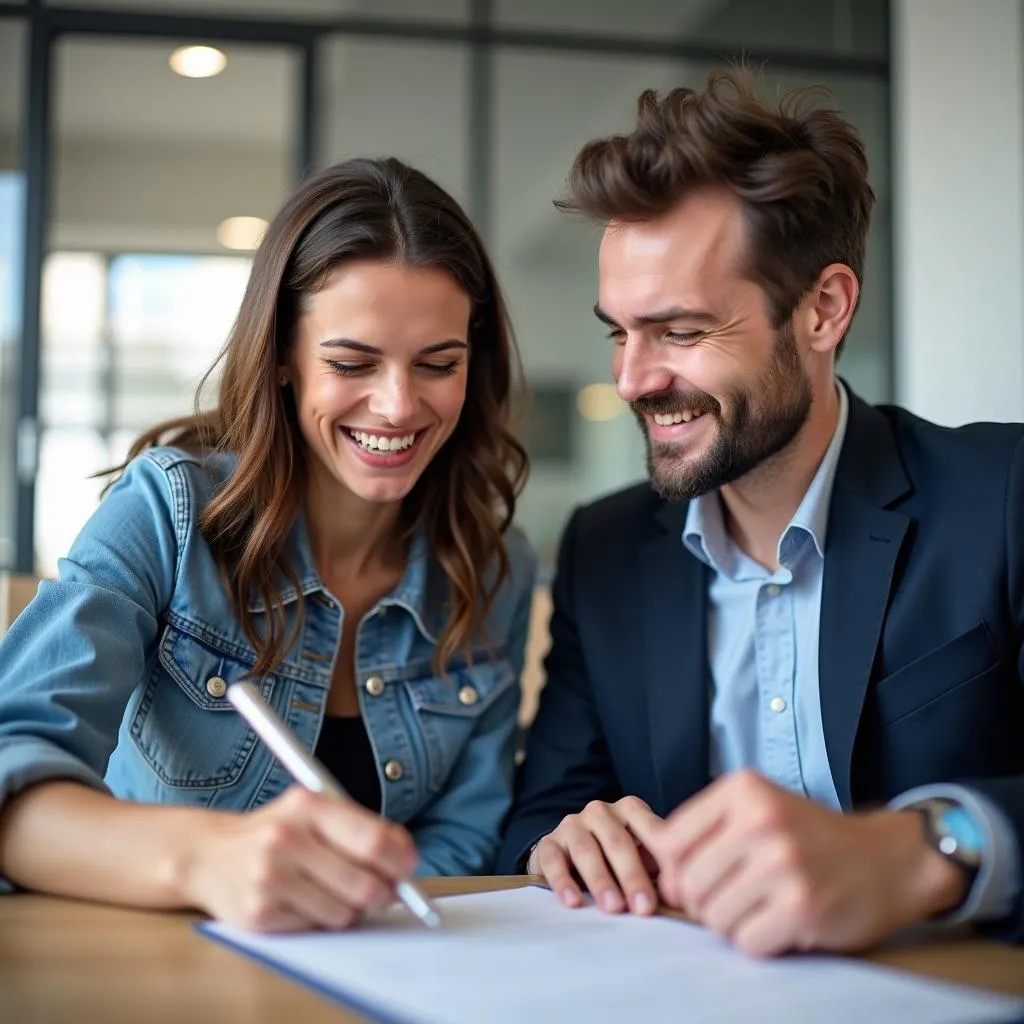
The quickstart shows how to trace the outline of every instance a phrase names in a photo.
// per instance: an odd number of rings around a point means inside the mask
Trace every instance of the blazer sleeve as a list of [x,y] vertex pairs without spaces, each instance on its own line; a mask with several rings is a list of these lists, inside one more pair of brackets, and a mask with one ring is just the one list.
[[[1024,638],[1024,435],[1016,446],[1009,473],[1006,508],[1006,540],[1009,606],[1018,637]],[[980,793],[999,808],[1010,828],[1016,846],[1009,854],[1015,858],[1018,879],[1024,862],[1024,775],[981,779],[964,779],[963,783]],[[992,937],[1015,942],[1024,942],[1024,893],[1018,889],[1009,916],[1002,920],[981,925],[980,929]],[[1024,642],[1018,650],[1018,677],[1024,687]],[[1024,745],[1024,734],[1019,741]]]
[[552,591],[551,648],[544,664],[546,680],[540,699],[537,715],[530,729],[525,759],[519,774],[515,804],[507,824],[497,864],[499,873],[510,874],[524,871],[529,852],[535,843],[553,830],[566,815],[580,812],[590,800],[614,801],[622,796],[621,787],[613,769],[587,669],[578,628],[578,604],[573,568],[584,553],[577,548],[579,510],[571,517],[562,539]]

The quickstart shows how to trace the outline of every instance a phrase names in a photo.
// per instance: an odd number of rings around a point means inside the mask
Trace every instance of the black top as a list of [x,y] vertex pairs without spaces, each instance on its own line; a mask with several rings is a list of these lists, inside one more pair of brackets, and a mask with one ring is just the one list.
[[315,756],[327,769],[354,800],[376,814],[381,811],[381,790],[374,753],[362,717],[325,716],[315,751]]

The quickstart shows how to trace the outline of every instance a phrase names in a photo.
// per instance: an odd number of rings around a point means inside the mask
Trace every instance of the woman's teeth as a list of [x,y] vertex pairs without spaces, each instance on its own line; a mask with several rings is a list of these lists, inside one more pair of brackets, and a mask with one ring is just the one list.
[[392,437],[380,436],[360,431],[348,431],[362,448],[369,451],[390,452],[402,451],[412,446],[416,438],[416,434],[412,433],[399,437]]

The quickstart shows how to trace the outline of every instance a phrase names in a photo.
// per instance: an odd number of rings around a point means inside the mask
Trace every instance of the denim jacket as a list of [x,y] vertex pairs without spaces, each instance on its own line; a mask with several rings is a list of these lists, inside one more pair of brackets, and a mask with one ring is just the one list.
[[[254,808],[281,794],[293,781],[225,698],[224,688],[246,672],[255,660],[196,520],[231,463],[223,457],[206,461],[177,449],[161,448],[137,457],[107,495],[59,566],[58,579],[41,583],[38,594],[0,643],[0,804],[19,789],[49,778],[71,778],[132,801],[239,810]],[[404,579],[361,620],[356,637],[356,669],[360,705],[378,766],[384,816],[409,827],[420,853],[420,874],[468,874],[489,872],[511,796],[519,686],[535,570],[535,556],[521,532],[510,530],[506,536],[511,572],[497,596],[471,660],[453,659],[446,679],[436,676],[431,664],[437,639],[447,617],[448,584],[420,535],[414,540]],[[316,574],[302,516],[288,538],[294,567],[306,603],[300,635],[278,670],[261,680],[263,695],[310,751],[317,743],[344,613]],[[294,623],[295,589],[287,585],[280,591]]]

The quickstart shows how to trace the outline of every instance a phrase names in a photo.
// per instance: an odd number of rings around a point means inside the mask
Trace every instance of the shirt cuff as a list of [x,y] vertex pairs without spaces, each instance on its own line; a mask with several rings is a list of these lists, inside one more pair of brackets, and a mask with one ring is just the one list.
[[538,844],[551,833],[546,831],[533,840],[520,856],[516,862],[517,873],[522,874],[528,874],[529,861]]
[[953,784],[935,784],[914,788],[900,795],[887,806],[896,811],[924,799],[946,799],[957,803],[975,819],[985,835],[979,870],[965,901],[957,910],[942,919],[951,924],[1000,920],[1010,915],[1021,892],[1021,856],[1014,831],[1002,810],[987,797],[967,787]]

